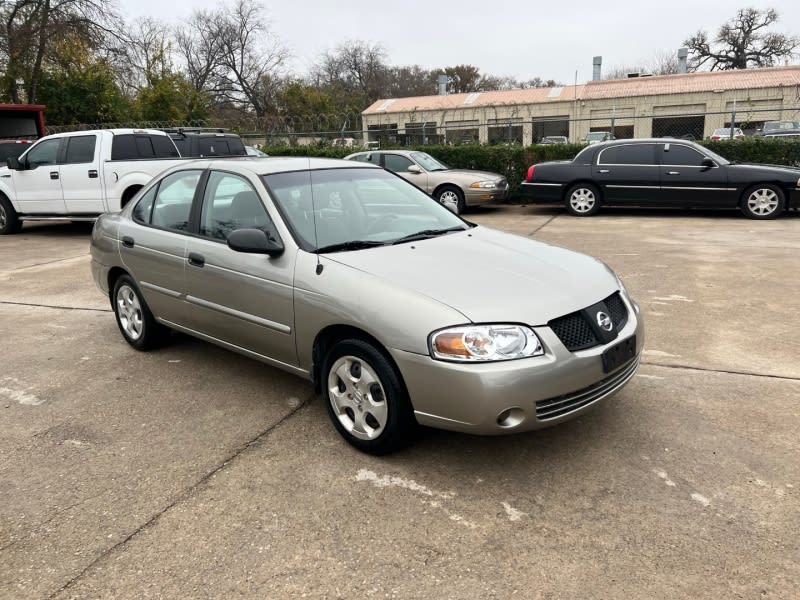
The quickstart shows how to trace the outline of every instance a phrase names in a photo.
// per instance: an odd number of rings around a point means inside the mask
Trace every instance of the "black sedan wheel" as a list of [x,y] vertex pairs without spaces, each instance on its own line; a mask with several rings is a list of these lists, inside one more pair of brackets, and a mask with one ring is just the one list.
[[754,219],[773,219],[778,217],[783,210],[784,206],[784,195],[781,189],[775,186],[767,184],[763,184],[752,187],[745,191],[741,203],[741,208],[745,216]]
[[381,352],[371,344],[357,339],[348,339],[339,342],[329,351],[322,366],[323,390],[329,415],[340,434],[352,445],[360,450],[373,454],[384,454],[400,447],[409,441],[415,425],[408,394],[395,368]]
[[137,350],[148,350],[162,345],[168,337],[170,330],[157,322],[150,311],[134,281],[128,275],[123,275],[116,282],[113,292],[113,306],[118,326],[126,341]]
[[598,189],[594,186],[590,184],[581,183],[574,186],[568,190],[565,203],[568,211],[571,215],[584,217],[594,215],[599,211],[600,205],[600,198]]

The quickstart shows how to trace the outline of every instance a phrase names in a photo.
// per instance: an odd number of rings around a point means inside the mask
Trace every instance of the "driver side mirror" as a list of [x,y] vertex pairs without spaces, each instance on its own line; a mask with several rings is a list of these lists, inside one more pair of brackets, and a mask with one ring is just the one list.
[[417,165],[415,164],[411,164],[407,169],[407,171],[411,173],[418,174],[422,173],[422,169]]
[[244,253],[265,254],[271,257],[275,257],[281,255],[284,251],[284,246],[281,240],[267,233],[260,229],[250,228],[244,228],[235,230],[228,235],[227,243],[230,248],[235,251]]
[[10,157],[6,159],[7,167],[11,170],[22,170],[24,168],[17,157]]
[[701,167],[705,170],[710,169],[716,166],[715,162],[710,158],[706,157],[702,159],[701,163]]

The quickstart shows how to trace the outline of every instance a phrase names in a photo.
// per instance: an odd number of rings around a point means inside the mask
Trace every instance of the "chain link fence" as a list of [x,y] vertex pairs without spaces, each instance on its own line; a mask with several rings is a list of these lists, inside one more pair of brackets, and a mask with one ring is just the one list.
[[565,142],[579,143],[614,138],[670,137],[691,140],[709,139],[716,134],[720,137],[737,138],[762,135],[771,128],[800,128],[800,104],[792,107],[743,108],[716,112],[681,112],[659,113],[655,108],[648,114],[633,114],[633,109],[593,111],[590,117],[572,118],[568,117],[499,116],[501,107],[493,107],[493,118],[485,118],[491,113],[484,109],[482,115],[471,114],[472,119],[458,118],[438,121],[416,119],[407,115],[381,115],[384,122],[397,119],[398,123],[371,124],[358,113],[338,113],[292,116],[229,116],[225,118],[186,122],[164,121],[147,121],[47,126],[47,133],[115,128],[153,129],[202,128],[220,128],[240,134],[248,143],[261,146],[301,146],[306,145],[352,147],[397,147],[447,144],[523,145]]

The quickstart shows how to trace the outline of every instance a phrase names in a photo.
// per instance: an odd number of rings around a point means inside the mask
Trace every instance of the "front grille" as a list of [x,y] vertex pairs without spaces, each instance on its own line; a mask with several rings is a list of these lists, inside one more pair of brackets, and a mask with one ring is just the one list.
[[619,388],[632,378],[640,364],[637,356],[615,373],[597,383],[575,392],[536,402],[536,416],[538,420],[543,421],[559,418],[599,400]]
[[553,320],[547,323],[568,350],[573,351],[589,348],[600,344],[593,331],[580,311]]
[[[592,326],[587,320],[583,311],[577,311],[549,321],[548,325],[568,350],[573,351],[587,349],[601,344]],[[627,322],[627,309],[618,291],[616,292],[603,300],[613,323],[615,332],[619,332]]]

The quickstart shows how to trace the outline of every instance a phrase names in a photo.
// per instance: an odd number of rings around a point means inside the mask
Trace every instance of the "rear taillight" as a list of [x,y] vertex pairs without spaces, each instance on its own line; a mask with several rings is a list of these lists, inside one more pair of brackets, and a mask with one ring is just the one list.
[[526,179],[527,182],[531,182],[533,179],[535,169],[535,165],[531,165],[527,170]]

